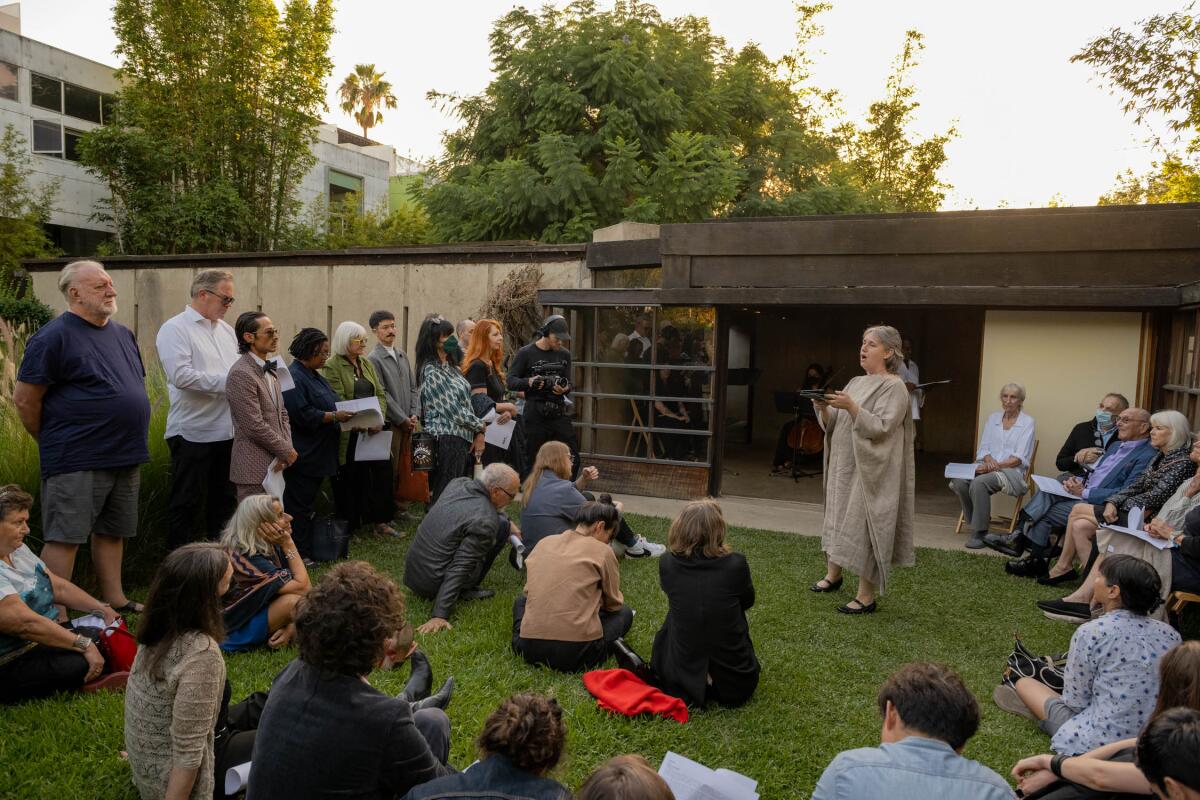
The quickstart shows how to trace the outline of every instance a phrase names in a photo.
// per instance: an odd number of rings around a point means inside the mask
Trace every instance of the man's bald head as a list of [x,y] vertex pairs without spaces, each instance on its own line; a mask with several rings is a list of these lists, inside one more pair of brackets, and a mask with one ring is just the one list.
[[1145,409],[1134,407],[1130,407],[1121,412],[1117,418],[1118,432],[1118,438],[1123,441],[1132,441],[1149,438],[1151,413]]

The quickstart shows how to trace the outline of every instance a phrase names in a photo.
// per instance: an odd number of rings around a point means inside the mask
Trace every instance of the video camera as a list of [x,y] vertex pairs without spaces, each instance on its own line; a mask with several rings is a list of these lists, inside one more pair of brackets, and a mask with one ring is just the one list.
[[570,382],[564,374],[565,365],[559,362],[540,364],[533,368],[533,380],[530,388],[541,391],[550,391],[556,388],[570,388]]

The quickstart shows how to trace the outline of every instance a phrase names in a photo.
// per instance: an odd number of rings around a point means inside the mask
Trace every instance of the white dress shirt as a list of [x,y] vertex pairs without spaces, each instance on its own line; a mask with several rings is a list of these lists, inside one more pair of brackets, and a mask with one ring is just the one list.
[[1032,456],[1035,438],[1035,420],[1023,412],[1019,412],[1018,418],[1009,430],[1003,428],[1003,411],[998,411],[991,414],[982,432],[979,448],[976,457],[976,462],[982,462],[985,456],[990,454],[996,461],[1002,462],[1014,456],[1020,457],[1021,468],[1029,468]]
[[[899,375],[904,382],[916,385],[920,384],[920,374],[918,365],[914,361],[910,360],[901,363],[899,370]],[[920,419],[920,409],[923,401],[924,389],[914,389],[910,392],[912,416],[914,421]]]
[[189,305],[182,312],[165,322],[157,334],[156,348],[167,378],[170,404],[165,437],[181,436],[187,441],[201,443],[229,440],[233,438],[233,429],[225,389],[228,370],[239,357],[234,328],[222,320],[211,322]]

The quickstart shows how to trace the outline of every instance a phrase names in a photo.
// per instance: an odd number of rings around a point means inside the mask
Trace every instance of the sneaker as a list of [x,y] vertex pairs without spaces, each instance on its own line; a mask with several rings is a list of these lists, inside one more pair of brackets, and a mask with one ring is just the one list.
[[993,700],[998,707],[1006,712],[1032,720],[1037,719],[1021,699],[1014,688],[1007,684],[1002,684],[993,690]]
[[978,532],[972,532],[969,539],[965,544],[966,549],[978,550],[986,548],[985,534]]
[[633,558],[658,557],[662,556],[665,552],[665,546],[660,544],[649,542],[643,536],[638,536],[634,545],[626,547],[625,552],[625,556]]
[[1036,604],[1046,618],[1056,620],[1068,622],[1074,624],[1080,624],[1088,621],[1092,618],[1089,604],[1072,602],[1061,600],[1048,600],[1046,601],[1038,601]]

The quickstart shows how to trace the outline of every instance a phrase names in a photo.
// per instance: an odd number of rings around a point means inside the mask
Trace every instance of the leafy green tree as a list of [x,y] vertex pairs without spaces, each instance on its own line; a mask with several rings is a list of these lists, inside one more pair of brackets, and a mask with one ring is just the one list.
[[13,125],[7,124],[0,136],[0,297],[12,295],[21,259],[58,255],[43,226],[48,222],[59,187],[58,180],[45,181],[39,186],[34,185],[31,178],[33,170],[25,138],[16,131]]
[[328,206],[320,199],[310,206],[306,220],[294,226],[287,244],[293,249],[341,249],[355,247],[378,247],[429,243],[433,241],[433,231],[427,214],[420,205],[405,205],[389,211],[385,202],[375,209],[360,210],[359,195],[351,193]]
[[332,0],[288,0],[279,6],[272,0],[116,0],[113,12],[122,87],[115,122],[85,134],[80,147],[83,163],[108,183],[112,200],[101,216],[116,227],[115,248],[118,252],[161,253],[275,249],[300,210],[295,189],[315,161],[311,150],[318,113],[325,108],[324,83],[332,68],[327,53],[332,30]]
[[1177,154],[1169,154],[1160,162],[1154,162],[1150,171],[1143,176],[1136,176],[1130,169],[1118,176],[1115,188],[1099,198],[1098,205],[1171,203],[1200,202],[1200,171],[1194,161],[1188,162]]
[[374,64],[359,64],[343,81],[338,90],[342,111],[351,114],[362,128],[364,138],[368,137],[369,129],[383,122],[382,108],[395,109],[397,104],[390,82],[383,79],[384,73],[377,71]]

